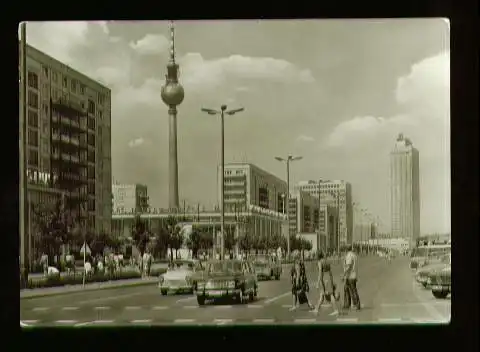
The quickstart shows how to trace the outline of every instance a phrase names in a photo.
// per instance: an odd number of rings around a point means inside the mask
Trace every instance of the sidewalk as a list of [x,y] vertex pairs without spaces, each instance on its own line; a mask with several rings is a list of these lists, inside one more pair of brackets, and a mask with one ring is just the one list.
[[60,295],[78,292],[82,292],[116,288],[133,286],[152,285],[158,282],[158,277],[149,277],[144,279],[139,278],[137,279],[129,279],[110,281],[98,283],[91,283],[85,284],[85,288],[81,285],[69,285],[58,287],[20,290],[20,299],[26,299]]

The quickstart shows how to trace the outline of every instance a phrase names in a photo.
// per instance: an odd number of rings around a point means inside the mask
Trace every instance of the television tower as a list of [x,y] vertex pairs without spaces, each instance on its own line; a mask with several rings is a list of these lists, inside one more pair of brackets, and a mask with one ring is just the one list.
[[179,75],[179,67],[175,60],[175,31],[173,21],[170,21],[170,28],[171,39],[170,44],[170,59],[167,65],[167,71],[165,84],[162,88],[161,95],[163,102],[168,106],[169,122],[169,209],[179,209],[178,179],[177,139],[177,105],[180,105],[184,99],[184,90],[182,86],[178,81]]

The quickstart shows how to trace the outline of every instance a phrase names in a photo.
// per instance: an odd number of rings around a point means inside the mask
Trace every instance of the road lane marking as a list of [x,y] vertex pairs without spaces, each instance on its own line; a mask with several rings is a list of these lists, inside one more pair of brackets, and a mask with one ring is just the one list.
[[233,321],[233,319],[214,319],[214,322],[218,325],[224,325],[230,323],[234,322]]
[[187,309],[196,309],[200,307],[196,306],[185,306],[182,308]]
[[152,307],[152,310],[163,310],[168,309],[168,306],[156,306]]
[[78,321],[76,320],[58,320],[56,321],[55,322],[55,323],[62,324],[74,324]]
[[315,323],[316,321],[316,319],[314,318],[299,318],[301,319],[296,319],[295,318],[294,323],[307,324]]
[[139,323],[137,324],[151,323],[152,321],[152,319],[141,319],[139,320],[132,320],[131,323],[135,324]]
[[80,323],[75,324],[74,326],[77,327],[92,325],[101,324],[110,324],[114,322],[114,320],[94,320],[96,321],[92,321]]
[[415,323],[424,324],[444,324],[449,323],[449,320],[445,321],[446,320],[440,321],[429,319],[415,319],[415,318],[411,320]]
[[383,308],[387,308],[392,307],[392,308],[407,307],[415,307],[422,306],[425,304],[438,305],[443,307],[447,307],[451,305],[450,301],[440,301],[436,302],[424,301],[425,302],[397,303],[385,303],[381,304],[382,309]]
[[443,320],[443,317],[441,313],[432,305],[428,303],[422,302],[422,300],[417,290],[415,289],[413,289],[414,296],[416,297],[419,302],[420,303],[421,303],[424,308],[429,314],[431,316],[432,320]]
[[191,323],[195,321],[195,319],[176,319],[175,318],[174,323]]
[[336,321],[338,322],[342,322],[349,323],[358,322],[358,318],[337,318]]
[[72,311],[73,310],[77,310],[80,308],[78,307],[63,307],[62,310]]
[[125,309],[128,310],[138,310],[142,307],[138,306],[126,306]]
[[291,305],[286,304],[281,306],[283,307],[281,308],[290,308],[293,306]]
[[111,308],[107,306],[100,306],[98,307],[94,307],[95,310],[108,310]]
[[264,306],[262,305],[254,305],[250,304],[246,306],[248,307],[246,308],[264,308]]
[[36,307],[31,310],[35,311],[45,311],[51,309],[48,307]]
[[287,292],[271,298],[267,300],[265,300],[265,304],[268,304],[282,298],[286,296],[291,295],[291,291],[289,292]]
[[184,298],[180,299],[175,302],[177,304],[179,303],[188,301],[196,299],[196,296],[190,296],[192,297]]
[[232,308],[232,306],[230,305],[225,305],[223,306],[214,306],[215,309],[225,309]]
[[138,293],[134,293],[122,295],[117,295],[105,297],[86,300],[78,302],[78,304],[86,304],[99,302],[113,300],[132,297],[145,294],[144,292],[136,292]]
[[26,324],[34,324],[40,321],[38,320],[21,320],[20,323],[24,323],[27,327],[28,325]]
[[400,318],[379,318],[377,319],[379,322],[386,323],[398,323],[404,321]]
[[269,324],[274,322],[276,320],[272,319],[268,319],[266,318],[264,319],[254,319],[253,321],[254,323]]

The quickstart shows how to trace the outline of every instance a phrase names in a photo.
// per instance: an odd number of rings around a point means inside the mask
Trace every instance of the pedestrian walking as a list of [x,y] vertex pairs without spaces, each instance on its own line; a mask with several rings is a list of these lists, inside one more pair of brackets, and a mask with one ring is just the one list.
[[311,312],[317,314],[321,306],[325,299],[329,298],[332,304],[334,311],[329,315],[338,315],[339,313],[336,302],[340,299],[337,295],[330,263],[324,256],[322,252],[318,252],[318,274],[317,287],[320,291],[320,296],[316,306]]
[[357,271],[357,266],[358,258],[353,247],[347,252],[344,263],[344,273],[342,279],[345,283],[344,288],[344,309],[350,309],[352,302],[356,309],[357,310],[361,310],[361,305],[360,300],[357,288],[357,282],[358,278]]
[[44,276],[47,276],[48,274],[48,269],[49,265],[48,261],[48,257],[46,253],[42,253],[40,260],[40,263],[42,266],[44,274]]

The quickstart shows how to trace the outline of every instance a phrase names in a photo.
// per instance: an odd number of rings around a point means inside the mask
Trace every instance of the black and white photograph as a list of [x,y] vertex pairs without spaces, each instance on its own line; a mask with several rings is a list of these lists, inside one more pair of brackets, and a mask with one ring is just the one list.
[[20,244],[19,248],[20,322],[21,328],[53,327],[302,325],[381,325],[450,324],[451,314],[450,55],[450,24],[443,18],[391,19],[228,20],[22,22],[18,29],[19,55]]

